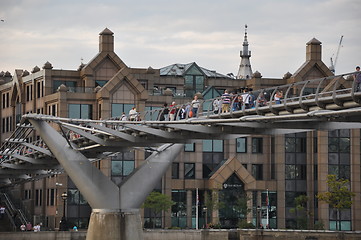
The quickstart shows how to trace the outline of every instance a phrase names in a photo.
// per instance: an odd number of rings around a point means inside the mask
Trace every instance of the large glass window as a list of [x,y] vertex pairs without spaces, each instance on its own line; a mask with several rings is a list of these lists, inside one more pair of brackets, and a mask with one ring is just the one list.
[[223,140],[203,140],[203,152],[223,152]]
[[350,130],[335,130],[329,132],[328,142],[329,140],[328,149],[329,150],[328,157],[329,169],[329,174],[333,174],[340,178],[346,179],[350,179],[351,175],[350,156]]
[[209,178],[218,168],[224,160],[223,147],[223,140],[203,140],[203,165],[202,163],[203,171],[203,178]]
[[69,118],[82,119],[92,119],[92,105],[90,104],[68,104],[68,116]]
[[121,116],[123,112],[127,115],[128,115],[130,110],[134,107],[134,104],[126,104],[112,103],[111,106],[111,117],[119,117]]
[[202,72],[197,68],[194,66],[189,69],[188,69],[186,74],[185,77],[185,89],[186,89],[185,93],[187,97],[193,97],[193,95],[197,92],[203,92],[204,90],[204,76]]
[[247,202],[248,202],[248,198],[244,189],[244,184],[234,172],[222,185],[222,190],[219,191],[219,202],[223,203],[223,206],[219,210],[219,220],[223,228],[236,228],[240,220],[246,220],[248,211]]
[[176,227],[185,228],[187,225],[187,218],[186,199],[186,191],[184,190],[172,190],[172,201],[176,202],[175,203],[171,208],[171,212],[172,226]]

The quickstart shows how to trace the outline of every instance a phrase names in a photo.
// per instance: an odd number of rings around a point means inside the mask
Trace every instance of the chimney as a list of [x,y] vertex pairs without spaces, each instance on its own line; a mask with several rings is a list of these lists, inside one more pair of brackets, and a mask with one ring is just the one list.
[[314,60],[316,61],[321,60],[322,50],[321,42],[315,38],[312,38],[306,45],[306,61]]
[[114,52],[114,39],[113,32],[111,31],[107,28],[105,28],[99,35],[99,52]]

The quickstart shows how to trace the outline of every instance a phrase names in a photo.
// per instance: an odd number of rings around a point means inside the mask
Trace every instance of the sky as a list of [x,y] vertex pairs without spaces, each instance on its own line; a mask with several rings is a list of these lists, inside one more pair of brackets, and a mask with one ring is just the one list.
[[361,64],[361,2],[357,0],[272,0],[185,0],[181,1],[163,0],[46,0],[0,0],[0,35],[0,71],[8,71],[13,75],[16,68],[30,71],[36,66],[42,67],[48,60],[55,69],[77,70],[81,62],[87,63],[99,52],[99,33],[108,27],[114,34],[115,53],[131,68],[161,68],[172,64],[196,62],[200,66],[223,74],[232,73],[237,74],[244,35],[244,25],[248,26],[248,40],[251,53],[251,63],[253,72],[258,71],[266,78],[282,78],[286,72],[294,73],[306,60],[306,43],[314,37],[322,42],[322,60],[329,67],[331,56],[335,61],[341,36],[344,36],[336,63],[336,74],[348,73],[354,71],[356,66]]

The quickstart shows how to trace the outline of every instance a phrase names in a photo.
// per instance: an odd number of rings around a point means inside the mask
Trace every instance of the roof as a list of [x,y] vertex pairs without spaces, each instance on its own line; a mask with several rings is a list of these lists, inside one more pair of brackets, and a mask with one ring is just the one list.
[[160,69],[160,75],[163,76],[182,76],[194,65],[200,70],[204,73],[203,74],[210,78],[230,78],[230,77],[216,72],[215,70],[210,70],[203,68],[199,66],[194,62],[186,64],[174,64],[161,68]]

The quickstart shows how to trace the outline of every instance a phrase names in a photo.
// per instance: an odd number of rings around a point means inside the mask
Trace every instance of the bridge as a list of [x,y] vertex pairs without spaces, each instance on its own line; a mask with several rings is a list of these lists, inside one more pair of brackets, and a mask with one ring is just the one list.
[[[232,98],[230,112],[214,113],[212,106],[215,99],[202,100],[198,114],[191,118],[179,119],[171,121],[160,121],[159,117],[164,112],[162,108],[140,113],[140,121],[124,121],[117,119],[99,120],[73,119],[33,114],[24,115],[13,134],[0,148],[0,183],[3,187],[59,173],[65,171],[88,201],[93,210],[90,221],[87,239],[104,239],[105,233],[114,233],[115,239],[142,239],[141,225],[138,210],[147,196],[164,174],[183,147],[183,144],[198,139],[222,139],[235,138],[241,135],[268,134],[282,134],[305,131],[361,128],[360,118],[361,112],[361,92],[356,91],[356,82],[348,77],[351,73],[341,75],[295,83],[246,93],[240,93]],[[93,166],[91,162],[120,151],[125,148],[142,148],[153,153],[149,158],[118,186]],[[244,103],[235,108],[238,95],[248,96],[251,94],[255,96],[254,105],[251,109]],[[275,98],[277,91],[285,92],[282,101],[278,102]],[[26,141],[31,136],[39,136],[39,140],[32,142]],[[105,222],[107,227],[99,228]]]

